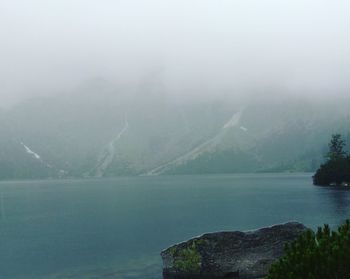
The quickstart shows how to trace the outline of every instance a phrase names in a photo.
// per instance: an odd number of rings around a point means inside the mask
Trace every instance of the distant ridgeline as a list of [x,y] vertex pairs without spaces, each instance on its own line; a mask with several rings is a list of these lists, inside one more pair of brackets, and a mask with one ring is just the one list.
[[327,160],[324,164],[322,164],[313,177],[313,183],[316,185],[320,185],[325,186],[329,185],[340,186],[350,186],[350,155],[344,151],[345,143],[340,134],[334,134],[329,144],[329,151],[326,156]]
[[[228,96],[216,99],[182,100],[175,101],[167,98],[166,92],[158,88],[156,83],[146,90],[143,85],[139,88],[120,88],[108,82],[97,82],[84,86],[71,94],[35,98],[25,101],[5,110],[0,110],[0,180],[17,179],[29,179],[103,177],[149,175],[166,175],[274,172],[315,172],[324,160],[322,154],[326,152],[329,136],[335,130],[342,134],[345,142],[350,143],[349,108],[350,100],[311,100],[288,97],[278,94],[256,98],[242,102]],[[350,153],[350,149],[343,149]]]

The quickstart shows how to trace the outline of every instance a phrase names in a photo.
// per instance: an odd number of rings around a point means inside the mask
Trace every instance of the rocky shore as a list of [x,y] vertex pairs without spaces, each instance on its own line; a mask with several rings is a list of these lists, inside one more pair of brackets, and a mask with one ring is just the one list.
[[163,263],[163,275],[164,279],[177,279],[216,278],[243,278],[247,279],[254,278],[263,278],[267,273],[272,263],[282,256],[284,247],[288,243],[296,239],[306,228],[303,224],[295,222],[284,223],[270,227],[263,228],[253,231],[243,232],[239,231],[210,233],[194,238],[182,243],[172,246],[161,252]]

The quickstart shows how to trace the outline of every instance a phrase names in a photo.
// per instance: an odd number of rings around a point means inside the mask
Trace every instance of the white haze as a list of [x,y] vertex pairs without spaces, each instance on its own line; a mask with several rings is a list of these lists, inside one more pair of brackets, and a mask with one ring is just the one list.
[[195,98],[225,94],[237,96],[273,93],[314,96],[332,96],[336,94],[347,95],[350,87],[350,19],[349,15],[350,1],[339,0],[182,0],[25,0],[1,0],[0,5],[0,100],[2,107],[26,98],[38,95],[60,94],[71,90],[90,78],[101,77],[115,84],[135,84],[155,74],[161,80],[165,93],[175,96],[183,96],[189,94]]

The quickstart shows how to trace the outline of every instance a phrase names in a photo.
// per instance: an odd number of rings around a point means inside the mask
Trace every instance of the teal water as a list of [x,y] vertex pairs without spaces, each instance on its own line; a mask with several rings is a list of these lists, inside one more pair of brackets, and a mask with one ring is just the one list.
[[316,187],[312,185],[311,174],[247,174],[241,175],[168,176],[158,177],[139,177],[104,179],[0,182],[0,278],[78,278],[161,279],[161,261],[159,253],[165,247],[205,232],[227,230],[247,230],[291,220],[297,220],[312,228],[327,222],[334,226],[350,216],[350,191]]

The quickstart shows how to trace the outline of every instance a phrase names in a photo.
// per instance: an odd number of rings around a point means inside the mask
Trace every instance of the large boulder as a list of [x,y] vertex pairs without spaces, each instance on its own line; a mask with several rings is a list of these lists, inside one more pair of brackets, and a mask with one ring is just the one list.
[[268,270],[272,263],[282,256],[285,244],[295,240],[300,234],[306,230],[305,226],[296,222],[287,223],[259,229],[254,231],[242,232],[238,231],[209,233],[189,240],[185,242],[172,246],[161,252],[163,263],[163,275],[164,279],[178,279],[213,278],[262,278],[267,274]]

